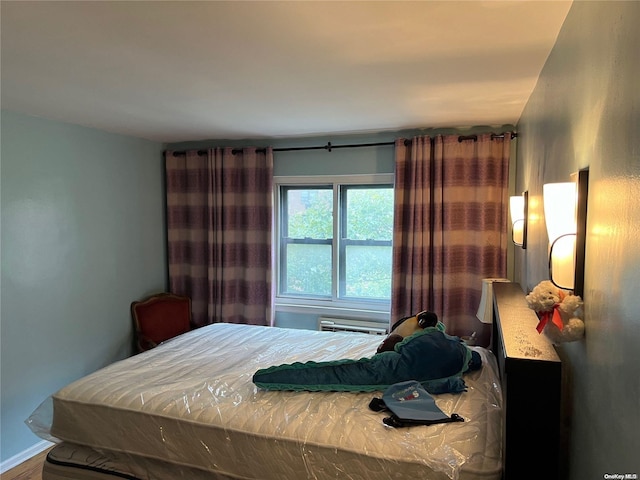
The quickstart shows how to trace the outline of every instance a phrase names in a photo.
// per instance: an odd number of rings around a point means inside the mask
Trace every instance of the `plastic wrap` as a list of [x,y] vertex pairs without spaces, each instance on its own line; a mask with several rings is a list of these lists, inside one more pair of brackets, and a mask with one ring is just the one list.
[[464,376],[468,389],[466,393],[437,395],[436,404],[447,414],[457,413],[466,419],[464,423],[393,429],[382,424],[383,415],[369,410],[372,393],[305,392],[276,392],[259,390],[250,380],[257,369],[284,363],[360,358],[373,355],[382,338],[364,334],[335,333],[228,324],[215,324],[183,335],[155,349],[116,363],[75,382],[52,395],[53,421],[48,425],[45,402],[27,422],[37,434],[49,439],[56,438],[126,457],[138,475],[151,469],[141,463],[156,460],[189,469],[238,477],[280,480],[306,478],[380,479],[403,478],[500,478],[501,466],[502,401],[495,359],[486,349],[475,347],[483,359],[484,368]]

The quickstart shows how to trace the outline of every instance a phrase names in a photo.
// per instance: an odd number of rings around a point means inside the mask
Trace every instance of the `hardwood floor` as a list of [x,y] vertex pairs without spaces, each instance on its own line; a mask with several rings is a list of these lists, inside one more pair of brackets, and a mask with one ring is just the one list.
[[42,476],[41,474],[44,461],[50,449],[48,449],[2,474],[2,480],[42,480]]

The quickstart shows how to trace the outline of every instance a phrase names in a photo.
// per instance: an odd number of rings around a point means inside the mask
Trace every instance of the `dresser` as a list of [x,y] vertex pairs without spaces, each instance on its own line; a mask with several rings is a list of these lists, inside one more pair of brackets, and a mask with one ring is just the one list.
[[561,434],[562,390],[562,363],[554,347],[546,337],[537,333],[538,317],[534,311],[529,309],[520,285],[516,283],[493,283],[494,301],[492,338],[490,347],[498,359],[504,400],[503,437],[504,480],[516,480],[539,479],[552,480],[560,477],[562,444]]

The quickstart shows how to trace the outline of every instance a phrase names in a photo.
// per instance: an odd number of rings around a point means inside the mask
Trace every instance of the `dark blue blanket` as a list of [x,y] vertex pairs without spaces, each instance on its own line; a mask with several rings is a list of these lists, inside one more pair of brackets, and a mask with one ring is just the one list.
[[258,387],[268,390],[323,391],[368,391],[383,390],[396,383],[409,380],[419,381],[431,394],[451,392],[456,393],[465,391],[466,387],[461,375],[470,369],[477,369],[482,365],[478,353],[471,350],[457,337],[450,336],[433,327],[429,327],[405,339],[396,345],[393,351],[378,353],[372,357],[355,360],[350,359],[325,362],[313,362],[286,364],[258,370],[252,379]]

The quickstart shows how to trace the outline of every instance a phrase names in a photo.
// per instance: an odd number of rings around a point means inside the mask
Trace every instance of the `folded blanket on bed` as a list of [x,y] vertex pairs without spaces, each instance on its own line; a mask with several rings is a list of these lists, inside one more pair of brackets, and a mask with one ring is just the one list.
[[254,374],[253,381],[258,387],[268,390],[323,391],[368,391],[383,390],[396,383],[409,380],[415,380],[421,383],[427,391],[433,394],[444,393],[459,393],[467,389],[461,375],[468,370],[480,368],[481,364],[480,356],[471,350],[457,337],[450,336],[433,327],[429,327],[406,338],[395,346],[393,351],[382,352],[370,357],[357,360],[349,359],[333,361],[284,364],[259,370]]

